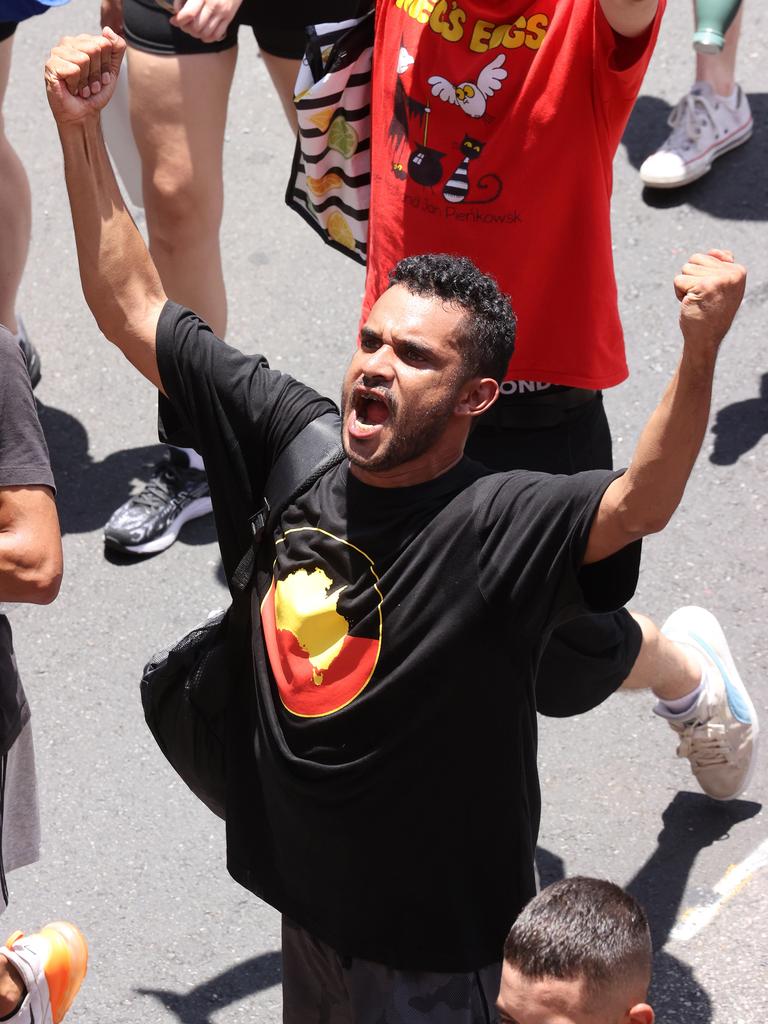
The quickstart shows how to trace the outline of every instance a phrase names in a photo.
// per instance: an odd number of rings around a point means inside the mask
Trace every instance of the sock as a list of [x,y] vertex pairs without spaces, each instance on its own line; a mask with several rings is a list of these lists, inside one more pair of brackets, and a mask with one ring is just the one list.
[[204,465],[203,460],[197,451],[191,448],[180,448],[177,449],[184,453],[188,460],[190,468],[197,470],[204,470]]
[[705,689],[705,679],[704,676],[698,686],[690,693],[680,698],[669,700],[658,699],[657,711],[665,717],[679,717],[689,712],[698,701]]
[[654,711],[662,717],[676,719],[682,718],[691,711],[706,689],[708,674],[710,670],[709,664],[701,652],[690,643],[683,642],[679,645],[684,648],[690,656],[694,657],[700,666],[701,670],[701,675],[699,683],[695,689],[682,697],[671,700],[665,700],[658,698]]
[[703,87],[706,85],[711,89],[714,96],[717,100],[726,104],[734,108],[738,107],[739,89],[738,84],[734,84],[732,91],[729,95],[723,95],[717,92],[711,84],[701,81],[696,81],[692,88],[691,92],[702,92]]
[[732,92],[727,96],[719,96],[720,101],[734,108],[738,106],[738,86],[734,85]]

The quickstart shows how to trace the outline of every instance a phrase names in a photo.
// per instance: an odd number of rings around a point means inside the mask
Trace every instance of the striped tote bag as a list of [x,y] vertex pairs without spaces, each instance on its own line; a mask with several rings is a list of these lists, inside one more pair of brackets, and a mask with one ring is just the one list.
[[296,82],[295,99],[299,128],[291,176],[286,194],[286,204],[300,214],[321,236],[327,244],[362,264],[366,262],[370,190],[370,111],[374,18],[374,9],[363,16],[332,24],[322,24],[308,28],[308,45]]

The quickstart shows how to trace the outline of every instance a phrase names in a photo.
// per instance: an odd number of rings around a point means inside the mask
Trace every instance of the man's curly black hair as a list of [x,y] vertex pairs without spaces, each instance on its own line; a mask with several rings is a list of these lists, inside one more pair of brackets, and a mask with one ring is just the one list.
[[468,376],[491,377],[501,383],[514,350],[516,319],[509,297],[501,292],[494,278],[481,272],[469,258],[445,254],[425,254],[403,258],[389,274],[389,285],[401,285],[414,294],[427,297],[436,297],[461,308],[465,313],[462,329],[456,338]]

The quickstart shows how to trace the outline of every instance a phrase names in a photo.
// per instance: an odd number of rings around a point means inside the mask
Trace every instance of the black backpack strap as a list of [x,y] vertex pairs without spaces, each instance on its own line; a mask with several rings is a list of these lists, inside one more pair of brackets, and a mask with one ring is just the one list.
[[282,512],[331,468],[341,462],[345,457],[340,438],[341,422],[338,413],[328,413],[312,421],[303,428],[286,447],[273,465],[265,486],[262,506],[250,520],[253,537],[251,544],[237,566],[231,581],[235,591],[242,593],[249,587],[253,573],[256,552],[267,527],[271,528]]
[[343,460],[344,454],[341,442],[341,421],[337,413],[322,415],[310,422],[283,451],[273,466],[265,486],[264,501],[262,508],[251,520],[254,536],[260,527],[262,531],[273,525],[285,509],[304,493],[331,468]]

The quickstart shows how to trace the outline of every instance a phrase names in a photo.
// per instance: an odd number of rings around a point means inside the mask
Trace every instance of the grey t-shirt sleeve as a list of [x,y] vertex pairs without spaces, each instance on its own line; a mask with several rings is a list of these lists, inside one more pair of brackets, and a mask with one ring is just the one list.
[[25,360],[19,342],[4,328],[0,326],[0,487],[45,485],[55,490],[47,446],[38,417]]

